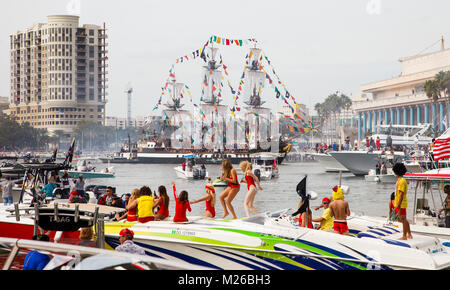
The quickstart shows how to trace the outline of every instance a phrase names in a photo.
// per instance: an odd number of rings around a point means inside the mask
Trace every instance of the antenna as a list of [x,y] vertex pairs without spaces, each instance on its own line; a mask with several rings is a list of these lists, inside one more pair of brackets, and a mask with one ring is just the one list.
[[127,93],[127,103],[128,107],[127,116],[127,126],[125,127],[131,127],[131,101],[133,90],[133,89],[130,82],[129,84],[128,82],[127,87],[125,93]]

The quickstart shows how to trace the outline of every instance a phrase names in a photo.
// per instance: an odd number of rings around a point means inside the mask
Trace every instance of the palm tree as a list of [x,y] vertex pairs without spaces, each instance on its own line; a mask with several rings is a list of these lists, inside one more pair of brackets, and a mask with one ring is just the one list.
[[[439,84],[439,81],[435,79],[431,79],[433,80],[427,80],[424,84],[423,88],[425,92],[425,93],[430,100],[433,105],[436,105],[437,114],[436,119],[438,115],[439,117],[440,109],[438,105],[437,105],[441,92]],[[437,121],[436,123],[437,127],[433,128],[435,135],[439,130],[438,131],[439,125]]]

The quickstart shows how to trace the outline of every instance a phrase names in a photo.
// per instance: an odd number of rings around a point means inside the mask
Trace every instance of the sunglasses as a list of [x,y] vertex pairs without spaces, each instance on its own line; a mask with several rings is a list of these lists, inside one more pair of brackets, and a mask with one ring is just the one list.
[[323,204],[329,204],[329,202],[323,202]]

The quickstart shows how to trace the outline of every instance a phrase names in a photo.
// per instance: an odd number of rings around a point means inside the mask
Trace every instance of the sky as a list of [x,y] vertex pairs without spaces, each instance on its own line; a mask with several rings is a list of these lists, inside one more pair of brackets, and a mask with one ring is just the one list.
[[[10,96],[10,77],[9,35],[38,23],[47,23],[47,15],[80,15],[80,24],[106,24],[108,36],[108,101],[106,108],[106,116],[126,117],[127,111],[127,97],[125,91],[129,83],[133,87],[132,106],[132,116],[157,115],[159,111],[152,112],[159,98],[173,63],[178,81],[188,84],[195,104],[200,102],[203,62],[199,58],[177,65],[175,60],[200,48],[212,35],[233,39],[257,39],[259,48],[264,51],[281,80],[297,102],[305,104],[312,114],[315,103],[322,102],[328,95],[338,91],[350,96],[360,94],[360,85],[398,76],[402,70],[398,58],[439,50],[441,36],[450,40],[450,1],[442,0],[425,1],[409,0],[296,0],[222,0],[173,0],[169,1],[149,0],[108,1],[104,0],[3,0],[0,15],[0,96]],[[220,45],[220,52],[228,69],[233,87],[237,88],[250,46],[231,47]],[[276,98],[273,90],[267,83],[263,95],[267,107],[275,110],[285,103]],[[232,105],[233,101],[230,93],[224,93],[224,104]]]

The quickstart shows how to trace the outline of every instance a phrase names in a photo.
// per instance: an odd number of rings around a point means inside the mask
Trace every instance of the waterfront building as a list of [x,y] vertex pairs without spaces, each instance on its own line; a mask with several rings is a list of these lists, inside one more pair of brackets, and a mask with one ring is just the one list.
[[426,81],[434,79],[440,71],[450,71],[450,50],[444,48],[442,39],[441,51],[400,58],[400,62],[402,66],[401,74],[397,77],[365,84],[361,86],[361,91],[364,93],[360,99],[353,103],[353,108],[356,114],[358,130],[358,139],[361,140],[368,134],[375,133],[377,125],[383,124],[416,125],[426,123],[431,123],[442,132],[448,124],[448,120],[445,116],[450,108],[447,104],[445,98],[440,98],[436,104],[433,104],[424,91],[423,86]]
[[11,66],[10,85],[10,116],[20,123],[28,122],[34,128],[47,128],[51,135],[62,131],[67,138],[72,135],[79,122],[87,121],[105,124],[105,119],[107,60],[107,38],[105,25],[101,26],[88,24],[79,26],[79,16],[58,15],[48,16],[48,23],[35,25],[28,29],[10,35],[10,62]]

